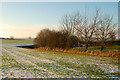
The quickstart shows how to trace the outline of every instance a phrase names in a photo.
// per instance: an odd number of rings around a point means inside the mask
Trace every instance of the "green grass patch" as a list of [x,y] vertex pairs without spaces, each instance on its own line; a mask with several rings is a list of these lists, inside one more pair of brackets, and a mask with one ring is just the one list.
[[[120,45],[106,45],[108,46],[104,46],[103,52],[105,52],[111,50],[116,50],[120,51]],[[88,51],[92,52],[90,51],[92,51],[96,52],[94,51],[100,51],[101,46],[90,46],[89,48],[88,46]],[[83,51],[85,50],[85,47],[74,47],[70,49],[76,50]]]
[[33,42],[32,38],[31,40],[27,39],[21,40],[12,40],[2,39],[1,42],[2,40],[2,44],[7,43],[33,43]]

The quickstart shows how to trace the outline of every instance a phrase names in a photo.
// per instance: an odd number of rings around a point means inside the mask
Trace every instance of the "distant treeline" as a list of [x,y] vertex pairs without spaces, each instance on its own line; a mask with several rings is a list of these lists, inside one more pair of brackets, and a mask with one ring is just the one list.
[[10,39],[12,38],[0,38],[0,39],[11,40],[24,40],[26,39],[21,39],[17,38],[19,39],[15,38]]
[[1,39],[12,40],[14,39],[12,38],[13,39],[10,38],[0,38]]
[[1,39],[10,39],[8,38],[0,38]]

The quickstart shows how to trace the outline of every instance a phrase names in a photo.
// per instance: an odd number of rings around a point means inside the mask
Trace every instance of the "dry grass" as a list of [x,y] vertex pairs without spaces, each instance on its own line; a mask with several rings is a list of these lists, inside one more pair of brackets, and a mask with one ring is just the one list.
[[42,50],[47,50],[61,52],[68,53],[81,54],[89,55],[96,56],[109,57],[118,57],[116,58],[120,57],[120,55],[119,57],[120,51],[118,50],[110,50],[105,52],[97,51],[96,52],[92,51],[85,51],[87,52],[76,50],[71,49],[67,50],[66,49],[62,49],[54,48],[56,49],[51,49],[47,47],[39,47],[41,48],[37,48],[35,49]]

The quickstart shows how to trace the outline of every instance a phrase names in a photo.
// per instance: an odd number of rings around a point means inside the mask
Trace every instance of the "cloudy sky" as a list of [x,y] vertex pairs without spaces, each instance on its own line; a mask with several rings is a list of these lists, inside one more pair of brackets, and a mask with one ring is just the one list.
[[84,14],[85,10],[85,7],[87,7],[87,11],[90,13],[87,15],[91,16],[93,15],[95,11],[95,7],[96,7],[100,9],[101,13],[109,13],[109,14],[114,16],[114,22],[116,22],[117,24],[118,18],[118,3],[116,2],[6,2],[2,3],[2,24],[0,37],[7,37],[14,36],[16,38],[28,38],[29,36],[34,37],[35,37],[40,30],[46,28],[58,30],[61,29],[59,26],[60,21],[61,17],[65,14],[69,14],[74,13],[79,11],[82,14]]

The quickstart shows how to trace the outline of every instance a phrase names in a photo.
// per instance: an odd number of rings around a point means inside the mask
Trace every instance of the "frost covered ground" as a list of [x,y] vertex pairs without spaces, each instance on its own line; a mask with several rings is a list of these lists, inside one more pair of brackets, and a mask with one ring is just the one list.
[[2,78],[7,78],[5,77],[12,78],[91,78],[99,78],[113,77],[117,77],[118,75],[118,58],[108,57],[104,57],[92,56],[75,54],[58,52],[48,51],[41,51],[37,50],[20,48],[16,47],[18,44],[14,44],[10,43],[12,44],[3,44],[1,49],[2,55],[0,55],[2,58],[2,65],[0,65],[1,66],[2,74]]

